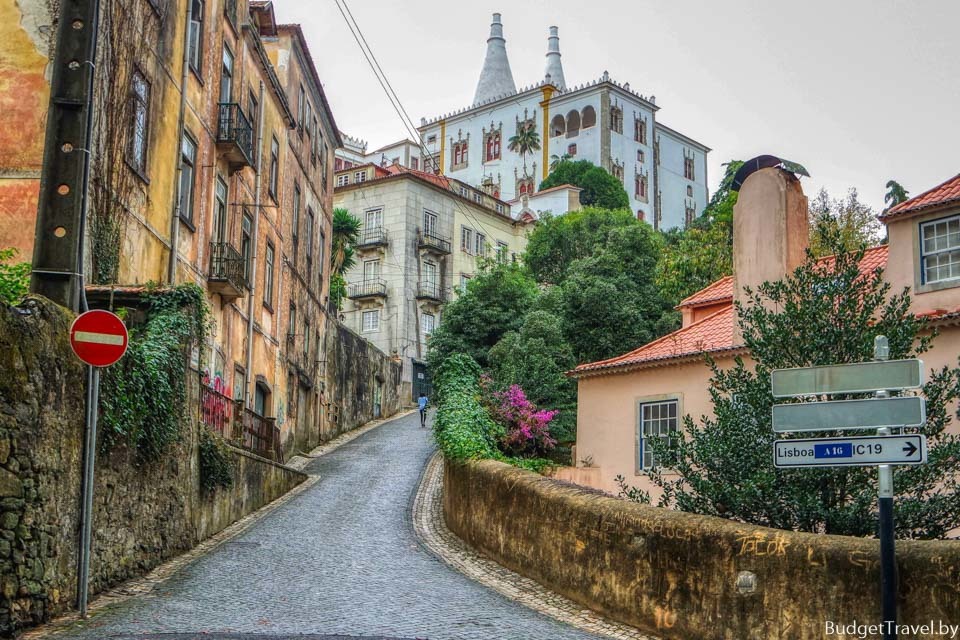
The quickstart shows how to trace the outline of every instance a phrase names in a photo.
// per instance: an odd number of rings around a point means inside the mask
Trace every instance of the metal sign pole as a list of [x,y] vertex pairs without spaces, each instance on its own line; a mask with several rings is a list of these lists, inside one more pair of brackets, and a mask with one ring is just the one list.
[[[879,534],[880,542],[881,592],[881,603],[883,623],[883,640],[896,640],[898,636],[896,627],[897,617],[897,583],[893,502],[893,467],[889,465],[879,465],[878,471]],[[883,362],[889,358],[889,346],[886,336],[877,336],[875,340],[874,358]],[[878,437],[891,435],[891,428],[881,428],[877,430]],[[885,398],[889,395],[886,390],[876,391],[876,398]]]
[[97,425],[100,372],[99,367],[89,366],[87,408],[87,422],[88,426],[85,437],[83,468],[83,483],[81,537],[78,579],[78,608],[82,618],[86,618],[89,592],[89,573],[91,549],[91,538],[93,511],[94,468],[96,455]]

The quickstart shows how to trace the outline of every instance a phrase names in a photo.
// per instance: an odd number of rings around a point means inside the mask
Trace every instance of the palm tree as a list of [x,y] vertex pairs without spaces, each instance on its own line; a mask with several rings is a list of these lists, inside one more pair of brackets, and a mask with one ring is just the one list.
[[552,172],[556,169],[559,163],[566,161],[573,157],[570,153],[565,153],[560,156],[555,154],[551,156],[551,161],[549,167],[549,171]]
[[887,209],[891,208],[907,200],[908,196],[908,192],[895,180],[889,180],[886,184],[887,192],[885,196],[885,203],[887,203]]
[[533,120],[528,120],[518,124],[516,134],[508,140],[508,149],[522,155],[524,164],[524,176],[527,175],[526,155],[541,148],[539,135],[535,129],[535,125]]
[[341,275],[355,264],[353,246],[359,239],[361,221],[344,208],[335,208],[333,213],[332,232],[332,274]]

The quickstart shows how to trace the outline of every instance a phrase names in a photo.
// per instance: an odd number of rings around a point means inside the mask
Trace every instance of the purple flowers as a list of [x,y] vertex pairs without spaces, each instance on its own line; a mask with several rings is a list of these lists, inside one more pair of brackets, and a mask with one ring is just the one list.
[[539,410],[526,396],[520,385],[512,385],[504,391],[492,391],[492,379],[484,373],[479,381],[484,397],[484,401],[493,419],[504,427],[505,433],[500,439],[500,448],[507,454],[521,457],[538,456],[555,447],[557,441],[550,436],[550,423],[559,412],[551,410]]

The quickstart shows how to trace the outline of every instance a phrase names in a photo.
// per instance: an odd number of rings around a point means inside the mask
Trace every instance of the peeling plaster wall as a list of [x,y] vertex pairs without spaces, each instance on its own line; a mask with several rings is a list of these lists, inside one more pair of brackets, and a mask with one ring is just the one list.
[[49,95],[49,58],[53,51],[58,3],[47,0],[0,0],[0,110],[4,115],[4,126],[0,128],[0,248],[15,247],[20,251],[20,260],[29,261],[32,254]]

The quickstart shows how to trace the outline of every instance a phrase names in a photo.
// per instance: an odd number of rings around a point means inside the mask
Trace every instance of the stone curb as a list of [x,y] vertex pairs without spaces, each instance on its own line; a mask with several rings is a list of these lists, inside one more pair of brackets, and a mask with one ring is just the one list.
[[586,632],[619,640],[659,640],[642,633],[633,627],[609,620],[563,596],[550,591],[532,579],[524,577],[477,553],[448,529],[443,519],[442,508],[443,456],[438,452],[429,459],[414,499],[412,519],[417,538],[425,548],[443,562],[475,581],[528,608]]
[[[255,524],[306,491],[320,480],[320,475],[307,475],[306,480],[283,495],[230,525],[186,552],[162,564],[143,576],[129,580],[99,594],[89,603],[87,620],[82,620],[77,612],[72,612],[43,625],[25,631],[18,636],[19,640],[39,640],[58,636],[94,621],[97,616],[131,598],[147,596],[159,586],[186,566],[246,531]],[[300,472],[313,460],[334,451],[360,436],[382,425],[409,415],[413,411],[406,411],[385,419],[370,422],[317,447],[308,454],[294,457],[285,466]]]

